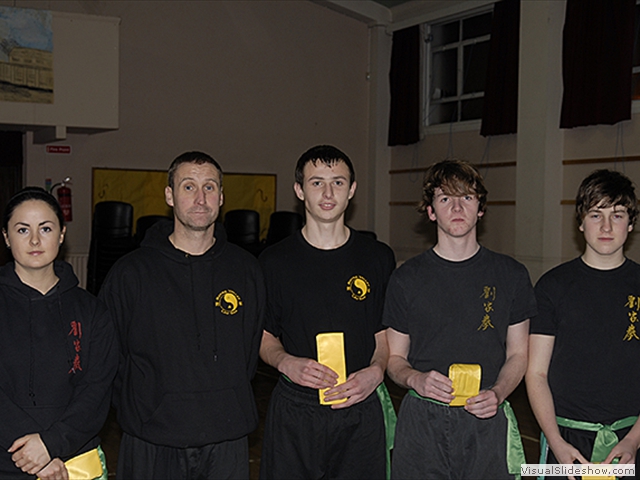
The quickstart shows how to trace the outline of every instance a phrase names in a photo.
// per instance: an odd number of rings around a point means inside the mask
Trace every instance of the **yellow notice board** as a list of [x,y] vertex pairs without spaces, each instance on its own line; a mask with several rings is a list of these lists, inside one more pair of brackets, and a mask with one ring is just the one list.
[[224,204],[222,208],[221,218],[224,218],[224,214],[228,211],[239,209],[248,209],[257,211],[260,215],[260,239],[266,238],[271,213],[275,212],[276,204],[276,175],[260,174],[228,174],[224,173],[223,182]]
[[[134,209],[134,226],[139,217],[149,215],[163,215],[172,216],[171,208],[166,205],[164,195],[164,190],[167,183],[167,171],[125,169],[93,168],[93,183],[92,208],[97,203],[103,201],[120,201],[132,204]],[[224,203],[219,220],[223,220],[224,212],[237,209],[249,209],[258,211],[260,215],[261,238],[266,237],[271,213],[275,212],[276,204],[276,174],[242,174],[224,173],[223,180]]]

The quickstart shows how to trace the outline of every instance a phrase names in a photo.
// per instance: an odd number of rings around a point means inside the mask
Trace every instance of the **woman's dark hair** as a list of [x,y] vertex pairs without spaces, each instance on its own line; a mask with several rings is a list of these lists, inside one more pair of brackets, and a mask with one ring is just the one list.
[[8,202],[5,209],[3,220],[3,229],[6,233],[8,229],[9,222],[16,208],[26,201],[33,200],[37,200],[45,202],[53,211],[58,219],[61,230],[65,225],[63,212],[57,200],[49,193],[41,187],[32,187],[26,187],[15,194]]

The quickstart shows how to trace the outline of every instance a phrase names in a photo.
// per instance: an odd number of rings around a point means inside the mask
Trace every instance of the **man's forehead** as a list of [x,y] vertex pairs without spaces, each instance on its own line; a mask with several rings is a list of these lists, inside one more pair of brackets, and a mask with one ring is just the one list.
[[179,183],[189,180],[198,180],[213,181],[219,184],[220,182],[220,173],[214,165],[207,163],[200,164],[194,163],[185,163],[178,166],[175,173],[178,183]]
[[329,165],[319,160],[315,161],[311,161],[306,164],[304,168],[304,174],[305,178],[312,178],[317,177],[322,178],[333,177],[343,177],[348,179],[350,175],[349,169],[344,161],[337,161]]

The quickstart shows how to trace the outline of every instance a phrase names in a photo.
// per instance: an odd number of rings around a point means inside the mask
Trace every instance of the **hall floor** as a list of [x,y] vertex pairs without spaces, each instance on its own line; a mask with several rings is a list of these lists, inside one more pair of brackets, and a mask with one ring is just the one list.
[[[264,363],[260,362],[253,384],[260,420],[259,428],[249,436],[250,460],[250,468],[251,480],[258,479],[264,422],[270,396],[278,378],[277,371]],[[526,394],[527,393],[523,382],[514,392],[509,399],[517,417],[525,451],[527,463],[538,463],[539,453],[539,440],[540,430],[530,409]],[[102,432],[102,444],[107,460],[110,479],[115,479],[116,464],[121,432],[112,412]],[[397,410],[406,391],[397,386],[387,378],[385,381],[387,385],[394,404]]]

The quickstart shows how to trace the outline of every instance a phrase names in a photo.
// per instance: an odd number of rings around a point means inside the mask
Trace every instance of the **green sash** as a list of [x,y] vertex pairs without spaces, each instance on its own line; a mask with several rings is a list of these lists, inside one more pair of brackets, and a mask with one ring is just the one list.
[[[517,419],[509,402],[506,400],[498,406],[503,410],[508,423],[507,429],[506,448],[506,459],[509,473],[515,475],[516,479],[520,479],[521,465],[526,464],[526,460],[522,442],[518,427]],[[415,390],[410,389],[408,394],[420,399],[429,401],[436,404],[449,407],[449,404],[419,395]]]
[[[625,428],[633,426],[639,417],[635,416],[630,416],[614,422],[610,425],[574,420],[556,416],[557,425],[578,430],[597,432],[590,461],[593,463],[604,461],[612,449],[618,442],[619,440],[615,431]],[[548,444],[547,439],[543,432],[540,433],[540,457],[539,464],[547,464]],[[545,476],[537,476],[537,480],[544,480]],[[614,459],[613,463],[618,463],[618,459]]]
[[97,480],[108,480],[108,473],[106,459],[104,452],[100,445],[97,448],[100,460],[102,467],[102,476],[96,479]]
[[386,478],[389,480],[391,471],[391,451],[394,445],[397,417],[386,385],[382,382],[376,389],[376,393],[382,406],[385,427],[386,445]]
[[591,457],[591,462],[600,462],[604,461],[613,448],[619,441],[615,431],[633,426],[636,423],[638,416],[632,416],[621,419],[614,422],[610,425],[606,425],[599,423],[592,423],[584,421],[573,420],[557,416],[557,425],[578,430],[597,432]]

